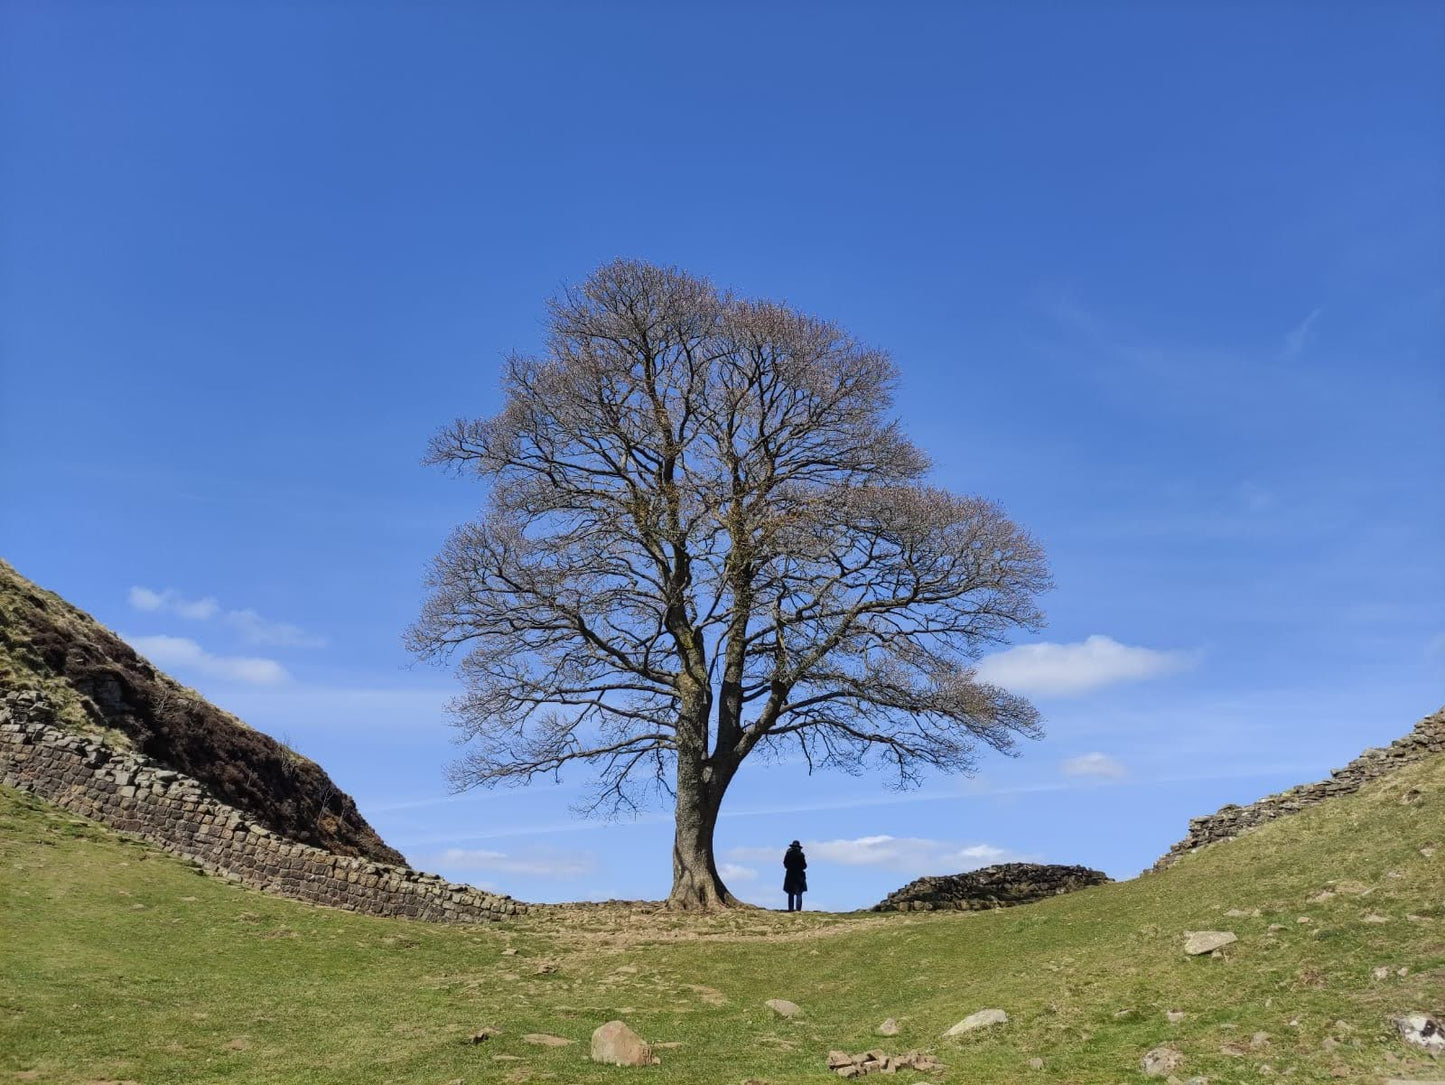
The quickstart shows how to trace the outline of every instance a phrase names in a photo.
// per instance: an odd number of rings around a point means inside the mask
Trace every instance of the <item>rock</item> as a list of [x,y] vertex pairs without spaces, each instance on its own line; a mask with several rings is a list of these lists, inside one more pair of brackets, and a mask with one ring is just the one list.
[[1184,952],[1189,955],[1200,955],[1212,952],[1237,941],[1237,936],[1231,931],[1185,931],[1186,939],[1184,947]]
[[1259,1050],[1270,1045],[1270,1037],[1268,1033],[1260,1031],[1253,1034],[1249,1043],[1250,1049]]
[[897,1036],[901,1030],[899,1024],[895,1018],[890,1017],[877,1027],[876,1033],[885,1036]]
[[1183,1066],[1183,1057],[1177,1047],[1171,1047],[1166,1043],[1143,1052],[1145,1057],[1139,1060],[1139,1067],[1147,1078],[1160,1078],[1174,1072]]
[[1008,1019],[1006,1012],[1000,1009],[986,1009],[975,1012],[957,1023],[944,1033],[945,1038],[964,1034],[978,1029],[1007,1023]]
[[522,1036],[524,1042],[535,1046],[558,1047],[570,1045],[576,1042],[571,1039],[549,1034],[529,1033]]
[[468,1042],[474,1045],[486,1042],[494,1036],[500,1034],[500,1029],[489,1027],[484,1027],[472,1034],[469,1038]]
[[841,1067],[853,1065],[853,1057],[846,1052],[839,1050],[829,1050],[826,1064],[828,1069],[835,1070]]
[[858,1076],[863,1072],[858,1066],[851,1064],[847,1064],[836,1069],[837,1075],[842,1078],[849,1079]]
[[1362,918],[1362,922],[1369,924],[1384,924],[1390,921],[1388,917],[1374,913],[1369,913]]
[[590,1058],[595,1062],[620,1066],[649,1066],[660,1061],[654,1055],[651,1047],[622,1021],[612,1020],[598,1027],[591,1035]]
[[1171,1010],[1165,1012],[1166,1021],[1171,1024],[1177,1024],[1183,1021],[1187,1015],[1184,1012]]
[[1030,1069],[1036,1071],[1040,1071],[1044,1069],[1045,1064],[1043,1059],[1038,1057],[1030,1058],[1027,1064]]
[[769,999],[765,1005],[784,1018],[792,1018],[801,1014],[801,1008],[796,1004],[786,999]]
[[501,951],[501,956],[516,956],[518,953],[518,949],[511,947],[507,947]]
[[1378,966],[1372,969],[1372,978],[1377,981],[1380,981],[1388,979],[1392,971],[1390,967],[1386,966]]
[[1433,1055],[1445,1054],[1445,1028],[1439,1020],[1423,1012],[1412,1012],[1393,1019],[1403,1040],[1412,1045],[1420,1047]]
[[923,877],[895,891],[871,910],[878,911],[986,910],[1027,903],[1084,888],[1107,883],[1111,880],[1102,872],[1085,867],[1053,864],[1007,863],[961,874]]
[[1152,1077],[1163,1077],[1171,1073],[1183,1065],[1184,1057],[1177,1049],[1169,1045],[1161,1045],[1150,1050],[1142,1057],[1140,1065],[1144,1075]]

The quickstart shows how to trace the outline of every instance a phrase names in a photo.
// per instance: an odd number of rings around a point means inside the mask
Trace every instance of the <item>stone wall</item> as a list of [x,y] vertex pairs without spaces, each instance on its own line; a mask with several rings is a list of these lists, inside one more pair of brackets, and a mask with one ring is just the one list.
[[1294,813],[1330,798],[1354,792],[1364,785],[1432,755],[1445,753],[1445,708],[1419,721],[1411,732],[1384,748],[1369,748],[1343,768],[1333,770],[1329,779],[1292,788],[1246,805],[1229,804],[1210,815],[1191,819],[1189,834],[1153,865],[1152,871],[1162,871],[1186,854],[1205,846],[1233,839],[1242,833],[1272,820]]
[[439,921],[482,922],[527,912],[534,907],[503,896],[448,882],[437,876],[362,858],[337,854],[280,836],[209,794],[199,782],[139,755],[119,751],[51,725],[51,706],[33,691],[7,692],[0,701],[0,782],[33,793],[61,807],[194,861],[206,870],[257,889],[298,900],[374,915]]
[[1075,865],[1007,863],[961,874],[920,878],[895,891],[871,910],[880,911],[984,910],[1023,904],[1110,881],[1103,872]]

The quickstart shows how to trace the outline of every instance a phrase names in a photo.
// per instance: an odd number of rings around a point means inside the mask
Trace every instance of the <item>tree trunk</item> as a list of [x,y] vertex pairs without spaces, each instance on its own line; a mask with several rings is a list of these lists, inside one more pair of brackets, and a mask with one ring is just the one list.
[[668,907],[695,910],[729,907],[739,904],[723,883],[716,868],[713,842],[716,823],[727,779],[716,776],[704,758],[686,756],[679,750],[676,793],[675,838],[673,853],[673,885],[667,901]]

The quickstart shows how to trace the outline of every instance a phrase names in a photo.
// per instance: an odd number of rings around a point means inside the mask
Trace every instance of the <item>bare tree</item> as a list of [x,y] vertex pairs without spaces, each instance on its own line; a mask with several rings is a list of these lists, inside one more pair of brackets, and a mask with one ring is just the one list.
[[483,513],[454,532],[433,564],[429,600],[408,641],[421,656],[459,659],[466,692],[452,704],[467,750],[451,770],[454,788],[527,781],[579,760],[598,770],[590,812],[618,814],[658,791],[675,799],[672,906],[709,907],[735,903],[714,865],[714,829],[725,791],[750,753],[796,748],[812,768],[833,767],[856,773],[881,758],[900,787],[918,782],[922,770],[969,771],[979,745],[1008,751],[1016,735],[1038,734],[1038,714],[1027,701],[976,680],[969,662],[1013,631],[1042,622],[1033,598],[1050,585],[1041,548],[993,503],[925,485],[926,460],[889,417],[896,370],[885,353],[861,345],[837,326],[777,303],[737,298],[677,269],[618,260],[550,302],[546,352],[507,359],[504,408],[493,418],[452,423],[433,439],[428,461],[474,471],[491,486]]

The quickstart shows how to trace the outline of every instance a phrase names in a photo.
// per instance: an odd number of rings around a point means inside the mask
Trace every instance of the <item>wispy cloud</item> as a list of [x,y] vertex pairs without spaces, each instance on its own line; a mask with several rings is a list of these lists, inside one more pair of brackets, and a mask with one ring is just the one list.
[[1162,650],[1124,645],[1107,636],[1095,634],[1081,642],[1066,644],[1044,643],[1018,646],[984,658],[977,666],[977,676],[981,680],[1027,696],[1064,697],[1081,694],[1109,685],[1147,680],[1189,669],[1197,664],[1200,654],[1190,651]]
[[141,586],[134,586],[129,590],[128,598],[130,605],[135,609],[146,612],[168,612],[193,620],[206,620],[216,615],[220,609],[218,601],[211,597],[188,599],[171,590],[157,591]]
[[[896,837],[889,835],[873,835],[856,838],[803,842],[810,862],[828,862],[842,865],[876,867],[914,875],[956,873],[1002,862],[1015,857],[1005,849],[984,843],[967,845],[925,838]],[[731,849],[726,853],[730,859],[781,864],[782,848],[775,847],[740,847]]]
[[1289,361],[1298,358],[1308,346],[1313,336],[1314,328],[1316,323],[1324,311],[1323,307],[1317,307],[1302,321],[1286,334],[1283,346],[1283,357]]
[[287,681],[290,675],[280,663],[274,660],[254,657],[216,655],[205,650],[196,641],[186,638],[162,635],[147,636],[124,636],[128,643],[153,663],[163,668],[179,668],[204,676],[259,685],[274,685]]
[[1064,775],[1076,777],[1091,777],[1107,779],[1122,779],[1128,774],[1125,766],[1115,758],[1100,752],[1093,752],[1066,759],[1060,766]]
[[142,586],[133,586],[128,593],[128,601],[133,608],[144,612],[172,614],[190,620],[204,621],[219,617],[221,623],[235,630],[247,643],[276,647],[320,647],[326,643],[324,638],[311,634],[293,624],[267,620],[252,608],[224,610],[215,597],[188,598],[172,589],[157,590]]
[[472,871],[485,871],[551,878],[575,878],[591,873],[596,869],[596,862],[591,853],[536,850],[522,857],[496,850],[449,848],[436,858],[436,865],[457,869]]
[[758,870],[738,863],[725,862],[718,865],[718,872],[725,881],[732,882],[755,881],[758,877]]

